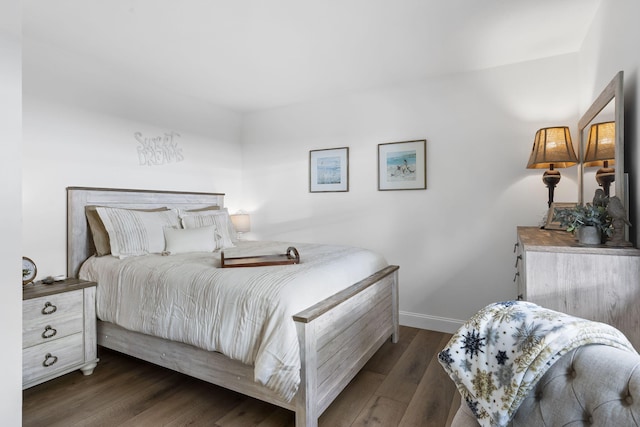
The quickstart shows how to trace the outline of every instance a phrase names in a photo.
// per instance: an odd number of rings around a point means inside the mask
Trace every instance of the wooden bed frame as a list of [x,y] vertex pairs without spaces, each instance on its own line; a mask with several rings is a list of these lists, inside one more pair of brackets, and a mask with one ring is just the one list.
[[[300,347],[301,369],[301,383],[297,394],[290,402],[253,380],[253,367],[230,359],[219,353],[202,350],[192,346],[126,330],[111,323],[98,321],[98,344],[106,347],[294,411],[297,427],[317,427],[319,417],[373,355],[390,336],[393,343],[398,341],[398,265],[386,267],[361,281],[294,316]],[[85,214],[85,206],[92,205],[131,208],[152,208],[157,207],[196,208],[214,205],[223,207],[224,193],[199,193],[168,191],[113,189],[78,187],[68,187],[67,192],[68,222],[67,227],[67,276],[77,278],[80,265],[95,252]]]

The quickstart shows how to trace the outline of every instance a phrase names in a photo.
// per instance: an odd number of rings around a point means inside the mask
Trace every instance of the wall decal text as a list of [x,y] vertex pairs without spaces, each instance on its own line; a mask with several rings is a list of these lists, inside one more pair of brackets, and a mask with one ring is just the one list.
[[140,132],[135,132],[134,137],[140,145],[137,148],[139,165],[154,166],[183,161],[184,157],[182,153],[182,149],[174,138],[181,136],[175,132],[165,132],[162,136],[149,137],[145,136]]

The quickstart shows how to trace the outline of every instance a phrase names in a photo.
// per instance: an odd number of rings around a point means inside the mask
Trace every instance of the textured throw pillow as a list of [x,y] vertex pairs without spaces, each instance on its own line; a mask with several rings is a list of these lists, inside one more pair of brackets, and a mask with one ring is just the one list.
[[216,250],[215,225],[189,229],[179,229],[164,227],[165,247],[165,251],[171,254],[194,252],[212,252]]
[[98,207],[96,210],[105,227],[109,236],[111,254],[118,257],[123,258],[130,256],[145,255],[151,253],[160,253],[165,250],[164,227],[180,228],[180,220],[176,210],[168,210],[156,212],[145,212],[126,209]]
[[94,246],[95,247],[97,256],[102,256],[110,254],[110,243],[108,234],[96,210],[96,206],[85,206],[85,212],[90,230],[93,238]]
[[235,237],[235,233],[231,234],[233,227],[230,218],[226,209],[222,209],[217,211],[210,211],[187,214],[182,214],[182,224],[185,229],[197,228],[212,225],[216,227],[216,247],[222,249],[235,246],[234,243],[233,237]]
[[[85,213],[92,236],[97,257],[98,256],[110,255],[111,251],[109,237],[103,223],[98,214],[96,208],[100,206],[89,205],[85,207]],[[170,210],[166,207],[159,207],[161,208],[145,209],[132,209],[134,210],[144,212],[156,212]]]

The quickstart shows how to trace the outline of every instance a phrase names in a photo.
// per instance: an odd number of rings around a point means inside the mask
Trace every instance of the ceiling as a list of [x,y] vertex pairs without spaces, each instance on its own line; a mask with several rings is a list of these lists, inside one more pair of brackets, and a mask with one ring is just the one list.
[[439,75],[493,67],[578,51],[601,0],[206,0],[23,0],[23,38],[70,52],[104,64],[126,77],[143,78],[169,90],[242,112],[270,108],[348,92],[399,84]]

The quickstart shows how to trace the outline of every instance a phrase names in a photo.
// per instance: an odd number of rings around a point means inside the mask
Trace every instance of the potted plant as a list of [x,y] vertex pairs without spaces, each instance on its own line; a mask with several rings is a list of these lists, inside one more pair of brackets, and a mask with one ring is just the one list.
[[605,206],[596,206],[589,203],[585,205],[577,205],[572,208],[556,208],[554,211],[554,220],[559,221],[562,227],[566,227],[566,230],[577,234],[580,243],[587,244],[601,244],[604,237],[609,237],[613,234],[612,220]]

